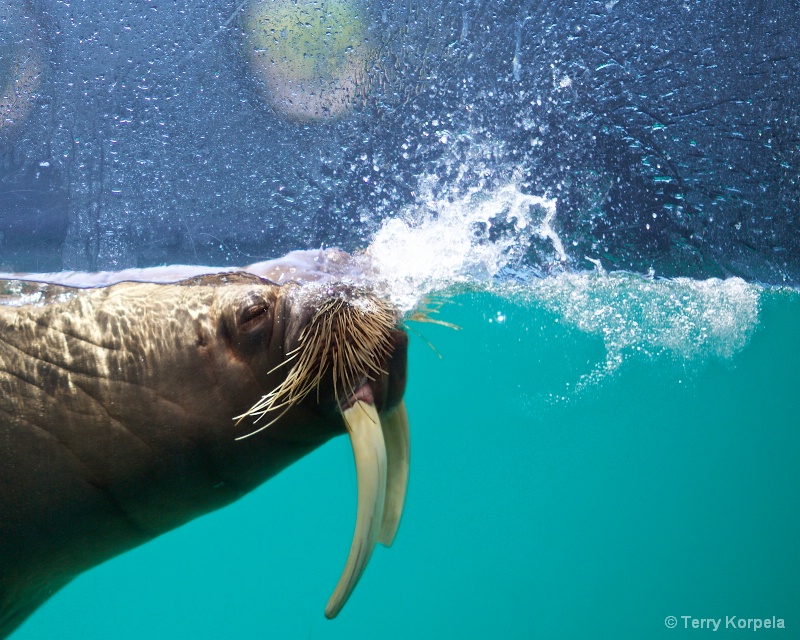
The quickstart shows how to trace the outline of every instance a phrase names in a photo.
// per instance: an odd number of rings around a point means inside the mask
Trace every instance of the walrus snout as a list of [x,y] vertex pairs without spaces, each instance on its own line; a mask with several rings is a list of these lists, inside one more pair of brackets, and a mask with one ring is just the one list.
[[[358,486],[358,504],[355,529],[349,555],[341,576],[325,610],[326,617],[333,618],[337,615],[355,588],[378,542],[389,546],[395,537],[404,506],[409,468],[409,439],[408,420],[402,398],[405,387],[407,362],[407,336],[400,328],[400,316],[396,308],[362,285],[331,281],[289,285],[272,316],[273,324],[283,326],[277,333],[273,326],[272,344],[281,343],[283,362],[272,370],[284,368],[282,381],[237,419],[253,418],[256,423],[264,422],[239,439],[248,438],[266,430],[274,437],[296,441],[297,435],[293,426],[286,430],[282,424],[283,414],[313,404],[321,414],[337,412],[341,414],[340,428],[349,435],[354,456]],[[259,303],[244,309],[238,317],[240,332],[251,325],[261,326],[261,316],[269,317],[270,312]],[[338,421],[323,421],[323,431],[310,431],[312,438],[330,437],[329,427]]]
[[[233,300],[224,296],[219,305],[223,310],[220,330],[234,357],[246,364],[263,393],[236,417],[237,424],[254,426],[239,437],[245,438],[270,428],[274,437],[323,441],[335,435],[346,433],[346,427],[339,416],[360,387],[368,385],[371,404],[380,412],[392,409],[401,402],[405,387],[407,360],[407,336],[401,328],[398,310],[368,287],[348,281],[287,282],[281,286],[261,279],[248,289],[237,291]],[[284,414],[320,417],[299,433],[296,427],[289,430],[285,425],[298,421],[281,419]]]

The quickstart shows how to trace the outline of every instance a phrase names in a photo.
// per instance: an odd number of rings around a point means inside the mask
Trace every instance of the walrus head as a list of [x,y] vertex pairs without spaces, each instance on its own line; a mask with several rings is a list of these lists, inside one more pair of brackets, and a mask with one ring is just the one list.
[[[238,439],[245,439],[271,428],[285,438],[298,438],[296,430],[281,427],[281,417],[308,401],[319,409],[340,412],[351,441],[356,465],[359,498],[355,532],[345,569],[325,611],[327,617],[334,618],[345,603],[363,572],[377,542],[389,546],[393,542],[403,509],[408,478],[409,444],[407,415],[402,400],[405,384],[407,335],[397,328],[399,318],[395,308],[362,286],[323,283],[290,289],[283,299],[285,317],[290,319],[283,341],[283,360],[270,373],[285,369],[281,381],[244,413],[236,417],[237,425],[251,417],[255,423],[264,422]],[[267,342],[265,332],[273,333],[282,323],[264,299],[249,300],[234,319],[239,344],[246,350]],[[256,347],[260,357],[270,356]],[[311,437],[325,437],[322,432]]]
[[350,435],[358,477],[358,509],[354,538],[345,568],[324,613],[336,616],[357,583],[377,542],[391,544],[402,512],[408,474],[408,424],[404,404],[407,338],[396,309],[364,283],[321,276],[305,279],[296,272],[281,285],[245,272],[202,275],[171,284],[124,282],[102,287],[80,289],[51,283],[0,280],[0,440],[0,547],[0,637],[12,630],[50,595],[82,571],[189,520],[231,502],[337,434]]

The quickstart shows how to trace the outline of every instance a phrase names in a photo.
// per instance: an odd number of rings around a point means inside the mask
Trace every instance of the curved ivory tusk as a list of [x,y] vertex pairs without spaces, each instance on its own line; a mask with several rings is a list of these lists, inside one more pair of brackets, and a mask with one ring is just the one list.
[[378,540],[381,544],[388,547],[392,544],[398,529],[404,506],[409,474],[409,426],[407,412],[403,401],[387,415],[382,419],[382,430],[386,447],[387,461],[387,481],[386,496],[381,527]]
[[386,449],[380,420],[375,405],[357,401],[342,413],[348,428],[355,460],[358,490],[358,502],[355,532],[346,564],[338,583],[325,609],[326,618],[334,618],[345,604],[365,569],[377,542],[383,517],[387,478],[387,464]]

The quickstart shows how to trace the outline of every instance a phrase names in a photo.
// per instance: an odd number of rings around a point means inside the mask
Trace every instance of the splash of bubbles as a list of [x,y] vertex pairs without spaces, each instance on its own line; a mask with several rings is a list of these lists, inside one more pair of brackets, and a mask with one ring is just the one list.
[[[602,336],[607,358],[581,379],[581,386],[591,385],[617,370],[628,356],[636,353],[648,356],[670,353],[686,361],[716,357],[728,358],[745,347],[758,321],[761,287],[736,278],[725,280],[660,279],[624,272],[571,272],[563,245],[553,227],[557,201],[523,193],[514,182],[490,189],[476,187],[457,197],[436,192],[434,176],[420,182],[427,198],[384,223],[366,252],[371,277],[379,281],[397,306],[407,312],[424,303],[428,294],[453,292],[466,287],[481,290],[547,309],[582,332]],[[542,272],[518,271],[529,251],[537,251],[537,262],[546,265]]]
[[606,360],[582,378],[582,385],[593,384],[617,370],[629,354],[637,353],[652,356],[670,352],[684,360],[707,359],[711,357],[729,358],[746,346],[758,321],[762,288],[738,278],[699,280],[680,278],[669,280],[658,280],[628,273],[598,273],[564,273],[554,277],[533,281],[524,288],[517,286],[515,295],[532,303],[537,303],[556,314],[566,323],[586,333],[602,336],[606,351]]
[[554,269],[564,267],[567,259],[563,246],[551,224],[556,214],[556,200],[522,193],[516,185],[509,184],[487,192],[474,190],[460,197],[424,198],[422,203],[406,209],[398,216],[385,222],[366,251],[372,267],[396,304],[404,310],[410,310],[429,292],[442,290],[457,284],[467,284],[488,286],[499,273],[520,263],[535,241],[547,243],[550,255],[549,265]]

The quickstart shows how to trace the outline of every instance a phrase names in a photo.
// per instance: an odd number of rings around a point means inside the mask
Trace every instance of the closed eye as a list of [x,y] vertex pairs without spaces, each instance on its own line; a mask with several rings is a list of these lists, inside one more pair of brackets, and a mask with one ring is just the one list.
[[239,320],[239,328],[244,331],[247,331],[256,327],[265,317],[269,311],[269,305],[264,302],[259,304],[250,306],[241,313]]

